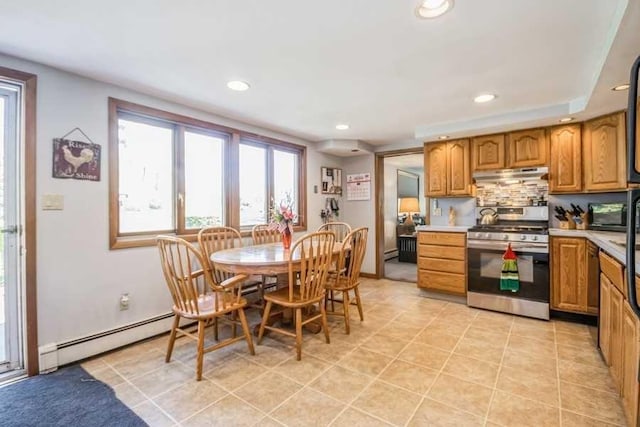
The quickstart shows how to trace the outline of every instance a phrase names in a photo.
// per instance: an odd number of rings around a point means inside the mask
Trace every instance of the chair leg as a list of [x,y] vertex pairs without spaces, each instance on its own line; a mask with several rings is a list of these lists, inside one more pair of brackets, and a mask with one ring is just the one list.
[[361,321],[364,321],[363,310],[358,286],[357,285],[354,289],[355,297],[356,299],[356,303],[360,318]]
[[318,304],[320,305],[321,317],[322,327],[324,331],[326,342],[328,344],[330,343],[329,328],[328,330],[327,314],[326,310],[322,304]]
[[198,321],[198,325],[197,362],[196,375],[197,373],[197,381],[200,381],[202,378],[203,362],[204,350],[204,343],[205,321],[202,320]]
[[295,321],[296,335],[296,348],[297,360],[300,361],[301,359],[302,336],[302,308],[296,308],[296,317]]
[[242,327],[247,343],[249,350],[250,355],[255,355],[255,352],[251,335],[245,313],[244,314],[244,309],[240,308],[238,311]]
[[237,312],[234,311],[231,316],[232,318],[232,337],[235,338],[237,337],[237,318],[238,320]]
[[348,291],[343,291],[343,313],[345,320],[345,330],[346,334],[350,334],[350,324],[349,303],[350,305],[349,296],[349,291],[347,290]]
[[214,318],[213,321],[214,335],[214,339],[217,341],[219,341],[219,337],[218,322],[218,318]]
[[181,317],[176,314],[174,318],[174,320],[172,328],[170,333],[167,351],[165,362],[169,364],[171,357],[177,333],[177,329],[179,325],[180,318]]
[[262,340],[265,329],[265,327],[268,321],[272,305],[272,301],[267,301],[260,327],[259,331],[258,340],[258,345],[260,345]]
[[330,292],[331,307],[331,311],[335,313],[335,305],[334,296],[334,292],[332,289]]

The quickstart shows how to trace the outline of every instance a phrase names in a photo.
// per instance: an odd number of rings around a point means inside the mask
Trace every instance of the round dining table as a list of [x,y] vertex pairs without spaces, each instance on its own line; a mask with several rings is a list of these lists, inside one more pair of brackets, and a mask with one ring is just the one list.
[[[296,250],[284,249],[283,244],[279,242],[274,243],[240,247],[222,250],[215,252],[211,255],[211,260],[217,269],[227,272],[236,274],[259,275],[275,275],[288,273],[289,265],[289,260],[293,261],[292,263],[294,271],[299,270],[300,262],[300,251]],[[342,248],[342,243],[336,242],[333,249],[334,256],[337,256]]]

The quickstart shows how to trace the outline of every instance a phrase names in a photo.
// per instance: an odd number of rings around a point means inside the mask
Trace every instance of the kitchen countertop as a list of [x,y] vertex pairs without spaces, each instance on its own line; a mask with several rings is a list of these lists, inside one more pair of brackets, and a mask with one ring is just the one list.
[[[626,242],[626,233],[589,230],[571,230],[555,228],[549,228],[549,236],[568,237],[583,237],[588,239],[626,266],[626,248],[614,242]],[[640,272],[640,251],[636,251],[636,272]],[[638,239],[638,243],[640,243],[640,239]]]
[[415,231],[430,231],[453,232],[461,232],[459,233],[467,232],[469,228],[473,227],[473,225],[463,226],[447,226],[441,225],[443,226],[437,225],[419,225],[421,226],[416,226]]

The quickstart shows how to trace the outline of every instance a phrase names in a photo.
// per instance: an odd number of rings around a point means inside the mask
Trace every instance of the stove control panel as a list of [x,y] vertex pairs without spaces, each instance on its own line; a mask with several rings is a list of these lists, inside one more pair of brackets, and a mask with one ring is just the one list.
[[548,234],[538,234],[516,233],[483,232],[477,232],[471,231],[467,234],[469,239],[480,240],[507,241],[516,242],[514,241],[525,242],[548,243],[549,239]]

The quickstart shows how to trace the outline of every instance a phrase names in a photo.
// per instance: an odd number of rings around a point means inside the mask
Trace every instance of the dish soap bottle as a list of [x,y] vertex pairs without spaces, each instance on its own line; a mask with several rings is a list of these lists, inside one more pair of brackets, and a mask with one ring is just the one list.
[[455,226],[456,218],[456,213],[454,208],[452,207],[454,206],[450,206],[448,216],[448,225],[451,226]]

